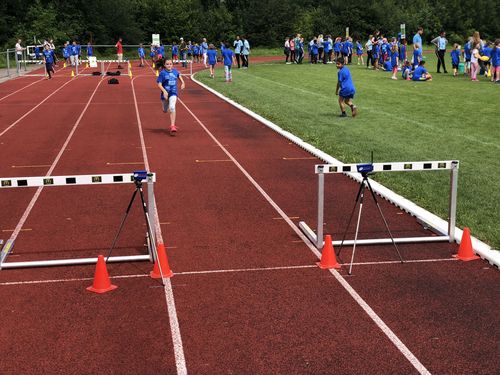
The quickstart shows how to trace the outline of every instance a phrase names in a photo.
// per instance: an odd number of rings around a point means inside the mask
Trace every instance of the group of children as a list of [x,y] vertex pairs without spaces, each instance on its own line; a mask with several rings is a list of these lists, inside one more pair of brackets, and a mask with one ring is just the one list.
[[[307,45],[309,58],[309,63],[314,64],[321,63],[326,64],[330,64],[336,61],[339,57],[344,57],[344,64],[351,64],[354,53],[358,54],[358,62],[362,60],[363,48],[358,40],[354,46],[352,37],[336,37],[334,41],[330,35],[324,36],[321,34],[312,38]],[[286,37],[284,44],[285,64],[302,64],[305,54],[304,45],[304,39],[300,33],[293,37]]]

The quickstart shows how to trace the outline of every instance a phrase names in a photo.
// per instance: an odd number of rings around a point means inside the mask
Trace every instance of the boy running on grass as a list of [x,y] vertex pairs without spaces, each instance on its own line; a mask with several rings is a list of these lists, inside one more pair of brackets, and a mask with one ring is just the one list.
[[[174,136],[178,129],[175,124],[176,116],[176,104],[178,92],[177,91],[177,80],[181,80],[181,89],[185,89],[185,83],[179,72],[173,68],[173,63],[170,59],[165,61],[163,70],[161,70],[157,79],[157,84],[161,91],[161,97],[163,112],[170,112],[170,135]],[[160,68],[163,61],[161,60],[157,63],[157,67]]]
[[344,64],[344,57],[339,57],[336,62],[337,69],[339,69],[338,74],[338,80],[336,90],[336,95],[339,95],[339,103],[342,114],[338,117],[347,117],[345,110],[345,105],[349,106],[352,112],[352,117],[355,117],[357,114],[357,107],[353,104],[352,100],[356,91],[354,86],[352,80],[351,74],[349,70]]

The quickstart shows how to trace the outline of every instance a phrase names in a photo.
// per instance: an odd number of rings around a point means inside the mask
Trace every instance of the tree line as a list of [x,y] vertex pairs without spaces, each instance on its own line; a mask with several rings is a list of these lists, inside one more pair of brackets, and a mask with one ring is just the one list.
[[125,44],[149,43],[152,33],[159,33],[163,42],[168,43],[181,37],[195,41],[205,36],[209,41],[231,41],[235,35],[245,35],[254,46],[276,47],[282,45],[285,37],[300,33],[307,38],[320,34],[344,35],[347,26],[351,36],[364,40],[376,29],[389,36],[396,36],[401,23],[406,23],[406,33],[412,37],[418,26],[424,27],[424,40],[429,41],[444,29],[450,42],[462,42],[476,30],[480,31],[482,37],[489,39],[500,38],[500,2],[488,0],[414,0],[410,1],[386,0],[371,2],[364,0],[329,0],[320,2],[309,0],[83,0],[1,0],[0,5],[0,46],[12,48],[18,38],[29,44],[36,38],[40,40],[52,38],[58,46],[67,40],[76,40],[83,44],[90,41],[94,44],[114,44],[118,37],[122,37]]

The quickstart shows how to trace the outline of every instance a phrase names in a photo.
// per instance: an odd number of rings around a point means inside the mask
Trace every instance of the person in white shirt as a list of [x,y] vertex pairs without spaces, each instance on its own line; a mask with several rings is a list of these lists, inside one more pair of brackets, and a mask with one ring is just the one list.
[[23,58],[23,50],[26,49],[22,47],[21,44],[22,39],[18,39],[18,40],[15,46],[16,56],[16,60],[19,65],[20,63]]

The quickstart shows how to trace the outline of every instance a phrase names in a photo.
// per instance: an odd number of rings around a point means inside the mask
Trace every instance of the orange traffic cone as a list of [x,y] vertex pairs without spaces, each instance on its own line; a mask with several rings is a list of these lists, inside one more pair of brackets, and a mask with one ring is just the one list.
[[117,286],[111,284],[106,266],[103,255],[99,255],[98,260],[96,266],[94,280],[92,286],[85,288],[88,290],[97,293],[104,293],[113,290],[117,288]]
[[[164,244],[157,244],[157,258],[155,262],[153,271],[150,272],[150,278],[162,278],[162,276],[165,278],[169,278],[173,276],[173,272],[170,268],[168,261]],[[161,267],[161,272],[159,271]]]
[[71,77],[74,77],[75,75],[73,69],[71,72]]
[[331,235],[326,235],[324,241],[324,246],[322,252],[321,261],[316,263],[321,269],[332,269],[330,268],[340,269],[341,265],[337,262],[333,247]]
[[463,261],[469,261],[477,259],[481,258],[480,257],[475,255],[472,247],[469,228],[465,227],[467,228],[464,228],[463,233],[458,252],[459,253],[453,256]]

